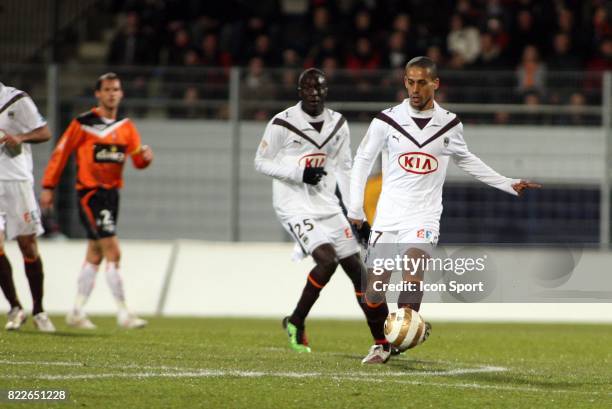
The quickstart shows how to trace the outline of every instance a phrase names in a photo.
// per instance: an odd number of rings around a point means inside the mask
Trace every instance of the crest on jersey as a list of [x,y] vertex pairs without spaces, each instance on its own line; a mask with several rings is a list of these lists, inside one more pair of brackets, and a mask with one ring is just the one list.
[[300,167],[304,168],[317,167],[324,167],[326,160],[326,153],[315,153],[311,154],[305,155],[300,158],[298,163]]
[[8,113],[7,114],[9,119],[13,120],[15,116],[15,112],[13,111],[8,111]]
[[422,152],[409,152],[403,154],[398,157],[398,163],[406,172],[417,174],[428,174],[438,170],[438,160],[432,155]]
[[444,147],[448,147],[449,143],[449,137],[445,137],[443,142],[444,146]]

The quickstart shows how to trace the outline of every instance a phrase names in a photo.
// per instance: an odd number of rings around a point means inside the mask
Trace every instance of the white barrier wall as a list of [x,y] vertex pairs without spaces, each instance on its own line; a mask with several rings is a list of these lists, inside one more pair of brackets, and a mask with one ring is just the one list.
[[[133,311],[148,315],[156,313],[167,272],[171,269],[171,278],[163,311],[163,315],[281,317],[291,312],[305,283],[306,275],[313,263],[308,259],[296,264],[290,260],[292,244],[258,243],[217,243],[198,241],[165,242],[124,240],[122,244],[123,256],[122,267],[128,302]],[[427,318],[432,320],[475,321],[501,321],[612,322],[612,304],[426,304],[421,311]],[[64,313],[72,306],[76,289],[76,278],[84,257],[85,241],[41,241],[40,246],[45,268],[45,307],[51,313]],[[312,311],[312,317],[343,318],[359,318],[362,314],[356,303],[351,283],[340,268],[322,294]],[[95,314],[109,314],[115,311],[113,300],[108,289],[102,268],[93,294],[87,306],[88,312]],[[7,245],[7,253],[12,262],[16,284],[23,304],[30,308],[29,292],[19,252],[13,241]],[[589,257],[604,273],[612,263],[612,253],[593,252],[584,253],[583,260]],[[177,250],[174,265],[169,267],[174,244]],[[1,301],[0,306],[8,308],[7,302]]]
[[[155,312],[172,243],[166,242],[128,241],[122,244],[123,261],[121,265],[128,302],[132,309],[140,313],[151,314]],[[39,245],[45,273],[45,293],[44,306],[50,312],[67,312],[72,306],[76,293],[77,277],[85,256],[86,241],[79,240],[61,241],[48,241],[40,240]],[[107,285],[103,265],[100,270],[94,291],[87,305],[87,311],[94,313],[111,313],[115,311],[114,302]],[[7,254],[13,267],[13,274],[20,299],[26,308],[32,307],[29,290],[20,253],[14,241],[7,244]],[[0,304],[4,308],[7,304],[3,298]]]

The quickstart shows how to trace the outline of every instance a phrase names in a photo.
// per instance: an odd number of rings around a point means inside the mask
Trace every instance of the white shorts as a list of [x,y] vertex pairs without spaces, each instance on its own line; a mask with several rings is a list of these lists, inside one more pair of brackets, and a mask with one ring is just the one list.
[[0,181],[0,232],[4,232],[6,238],[10,240],[23,235],[41,235],[44,231],[41,221],[40,212],[31,182],[27,181]]
[[402,256],[409,248],[418,248],[429,254],[437,244],[439,233],[434,230],[426,228],[415,228],[410,230],[388,231],[380,231],[372,229],[368,242],[368,246],[366,258],[366,266],[371,267],[373,259],[382,259],[393,258],[398,255]]
[[[281,218],[281,222],[288,233],[292,236],[304,255],[310,254],[319,246],[323,244],[328,243],[332,245],[339,259],[348,257],[360,251],[359,245],[353,236],[351,228],[346,218],[342,213],[323,218],[317,218],[296,216],[288,218]],[[294,254],[294,259],[300,259]]]

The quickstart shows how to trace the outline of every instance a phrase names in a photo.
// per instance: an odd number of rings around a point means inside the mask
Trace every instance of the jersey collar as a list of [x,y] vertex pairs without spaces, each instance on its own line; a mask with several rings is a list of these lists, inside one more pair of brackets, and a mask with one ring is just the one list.
[[416,110],[411,106],[408,97],[402,102],[405,107],[405,111],[412,122],[414,122],[412,119],[413,116],[421,118],[426,118],[430,117],[431,118],[430,122],[422,129],[425,129],[432,126],[436,127],[440,127],[444,125],[441,116],[442,109],[434,99],[433,109],[426,111],[420,111]]
[[118,122],[123,119],[118,116],[115,119],[109,118],[102,116],[98,107],[93,107],[91,110],[98,118],[107,125],[117,122]]
[[[299,116],[303,121],[303,126],[307,128],[311,128],[315,132],[323,134],[328,124],[330,123],[331,117],[327,108],[323,108],[323,111],[318,115],[314,117],[309,115],[302,109],[301,105],[301,101],[295,106]],[[321,122],[322,120],[324,123],[320,133],[309,123],[311,122]]]

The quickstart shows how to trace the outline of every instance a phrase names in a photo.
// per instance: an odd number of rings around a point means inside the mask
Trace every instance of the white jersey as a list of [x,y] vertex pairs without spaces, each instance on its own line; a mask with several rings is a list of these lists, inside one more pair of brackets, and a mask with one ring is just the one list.
[[[463,134],[463,126],[457,116],[434,103],[434,107],[428,114],[414,110],[407,99],[400,104],[379,113],[372,122],[357,152],[351,177],[349,218],[364,219],[363,205],[365,184],[375,160],[380,152],[385,149],[387,157],[383,171],[383,184],[377,207],[373,230],[384,231],[397,231],[421,228],[439,231],[439,222],[442,212],[442,189],[450,156],[460,168],[482,182],[511,194],[517,195],[511,185],[520,181],[502,176],[489,167],[468,150]],[[422,130],[412,118],[423,118],[432,117]]]
[[[24,92],[12,87],[5,86],[0,83],[0,130],[13,135],[26,133],[32,131],[45,125],[46,122],[29,96]],[[28,181],[33,182],[32,167],[32,156],[30,144],[24,143],[21,148],[21,153],[15,156],[11,156],[4,148],[3,143],[0,147],[0,180],[11,181]]]
[[[346,120],[341,114],[326,108],[321,115],[315,118],[309,116],[301,108],[301,102],[274,116],[267,126],[255,157],[255,168],[258,172],[273,177],[273,206],[280,219],[296,216],[306,216],[316,218],[328,217],[342,212],[339,200],[335,194],[336,183],[345,202],[348,198],[351,165],[350,136]],[[324,167],[327,173],[316,186],[302,183],[303,172],[305,167]],[[309,122],[324,121],[320,133]]]

